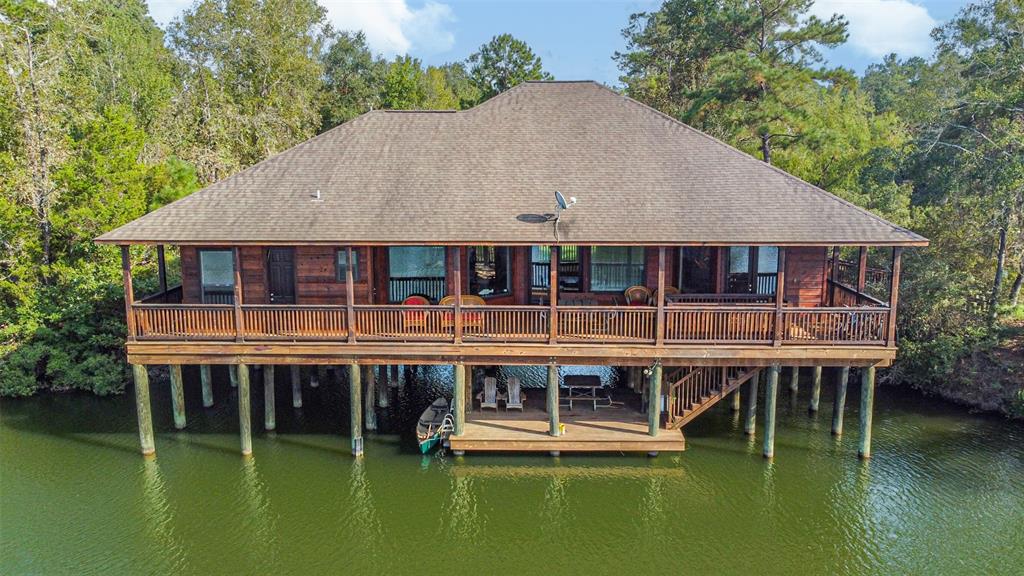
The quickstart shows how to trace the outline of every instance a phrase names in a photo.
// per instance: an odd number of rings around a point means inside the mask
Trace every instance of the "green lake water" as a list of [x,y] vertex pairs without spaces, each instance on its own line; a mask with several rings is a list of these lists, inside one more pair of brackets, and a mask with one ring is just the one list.
[[857,460],[857,386],[852,385],[846,412],[846,434],[838,440],[830,435],[832,386],[826,386],[819,415],[808,415],[806,383],[796,398],[780,385],[776,456],[771,464],[761,459],[761,428],[753,441],[744,436],[739,420],[723,402],[687,428],[688,451],[678,455],[539,456],[505,455],[418,455],[411,429],[419,410],[431,400],[444,373],[429,371],[408,388],[401,409],[381,410],[381,427],[399,432],[367,436],[364,459],[349,456],[347,391],[335,378],[305,392],[305,408],[292,410],[286,370],[278,370],[277,433],[262,433],[262,386],[253,385],[254,458],[242,459],[238,448],[236,400],[221,368],[215,373],[217,406],[203,410],[195,370],[185,370],[189,429],[174,432],[166,381],[153,374],[153,402],[157,457],[148,461],[139,455],[132,396],[52,395],[0,402],[0,574],[347,574],[620,574],[1024,574],[1024,426],[904,392],[881,387],[876,395],[872,461]]

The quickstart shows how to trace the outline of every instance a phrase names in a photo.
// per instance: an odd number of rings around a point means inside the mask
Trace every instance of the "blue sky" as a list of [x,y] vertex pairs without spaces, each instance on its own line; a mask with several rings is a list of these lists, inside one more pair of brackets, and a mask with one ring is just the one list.
[[[546,69],[559,79],[593,79],[616,85],[619,73],[611,56],[615,51],[625,49],[621,31],[632,13],[657,9],[661,2],[657,0],[352,0],[319,0],[327,8],[330,21],[339,29],[363,29],[373,50],[387,56],[408,53],[431,65],[463,59],[494,35],[507,32],[527,42],[543,60]],[[904,57],[930,55],[933,47],[929,34],[932,28],[956,14],[968,2],[960,0],[818,0],[812,12],[824,18],[834,13],[844,14],[850,22],[850,41],[828,54],[829,62],[859,71],[891,51]],[[191,4],[193,0],[150,0],[151,13],[159,23],[166,24]]]

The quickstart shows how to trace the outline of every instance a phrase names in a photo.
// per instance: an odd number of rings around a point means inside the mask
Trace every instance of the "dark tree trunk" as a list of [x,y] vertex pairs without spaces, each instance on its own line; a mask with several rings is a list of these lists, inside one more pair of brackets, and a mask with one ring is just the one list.
[[1005,274],[1005,269],[1007,246],[1007,239],[1009,223],[1009,209],[1008,207],[1003,210],[1003,217],[1000,223],[999,234],[999,242],[997,254],[996,269],[989,305],[989,320],[994,323],[997,318],[999,298]]
[[1022,254],[1016,277],[1012,286],[1010,294],[1010,306],[1015,307],[1018,305],[1019,299],[1024,281],[1024,254]]
[[771,154],[770,135],[761,135],[761,149],[763,160],[766,164],[771,164]]

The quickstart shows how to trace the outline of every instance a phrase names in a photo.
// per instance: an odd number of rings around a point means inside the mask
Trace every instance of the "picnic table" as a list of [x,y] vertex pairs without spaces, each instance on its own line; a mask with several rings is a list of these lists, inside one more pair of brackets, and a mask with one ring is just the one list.
[[599,398],[597,391],[602,387],[600,377],[595,375],[567,375],[564,379],[565,388],[567,389],[567,395],[559,399],[566,401],[570,410],[572,410],[574,401],[592,402],[593,410],[597,411]]

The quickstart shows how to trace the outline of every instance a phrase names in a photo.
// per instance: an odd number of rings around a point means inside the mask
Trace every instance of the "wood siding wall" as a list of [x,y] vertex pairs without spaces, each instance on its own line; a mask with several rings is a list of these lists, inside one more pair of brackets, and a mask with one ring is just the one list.
[[[301,246],[295,248],[296,304],[345,304],[345,282],[337,279],[335,247]],[[785,296],[787,303],[794,306],[818,306],[824,302],[827,265],[827,248],[823,247],[791,247],[787,249]],[[355,284],[356,304],[386,303],[388,287],[387,247],[356,248],[360,274]],[[266,247],[241,247],[243,302],[250,304],[267,304]],[[531,299],[530,276],[530,247],[512,247],[512,278],[513,294],[487,299],[492,304],[529,304]],[[183,285],[183,303],[201,303],[198,248],[184,246],[180,248]],[[653,290],[657,284],[658,247],[648,247],[645,252],[645,276],[647,286]],[[677,281],[678,248],[671,247],[666,250],[666,285],[675,285]],[[594,298],[601,304],[613,304],[620,294],[598,293]],[[463,293],[468,289],[468,252],[463,248]],[[716,276],[720,292],[722,270],[720,264],[723,260],[720,249],[714,253],[714,263],[719,272]],[[450,250],[447,262],[450,293],[454,293],[453,263]]]

